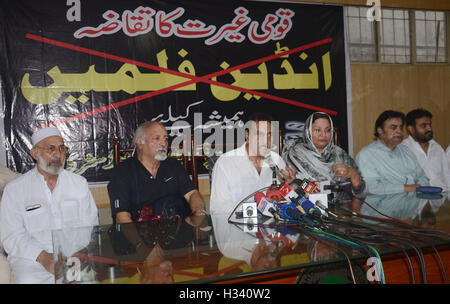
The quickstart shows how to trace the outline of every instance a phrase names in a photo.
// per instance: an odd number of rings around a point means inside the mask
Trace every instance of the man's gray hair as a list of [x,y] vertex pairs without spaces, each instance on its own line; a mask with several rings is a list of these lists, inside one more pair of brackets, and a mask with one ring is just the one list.
[[142,144],[145,144],[145,139],[147,131],[147,129],[156,124],[160,125],[165,128],[165,127],[161,122],[151,121],[147,121],[138,126],[138,127],[135,132],[134,138],[134,142],[137,148],[136,141],[139,139]]

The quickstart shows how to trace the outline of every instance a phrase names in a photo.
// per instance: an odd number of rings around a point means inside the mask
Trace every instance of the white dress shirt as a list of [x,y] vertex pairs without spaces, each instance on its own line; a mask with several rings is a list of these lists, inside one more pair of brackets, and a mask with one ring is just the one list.
[[[250,160],[244,143],[241,147],[223,154],[219,158],[214,166],[212,174],[212,179],[210,203],[210,210],[211,214],[218,213],[229,215],[239,203],[247,196],[260,189],[271,185],[272,181],[273,172],[268,163],[264,161],[261,171],[259,175],[254,165]],[[270,151],[273,162],[281,169],[286,167],[285,163],[277,153]]]
[[34,262],[42,250],[53,253],[52,230],[70,227],[78,227],[98,225],[98,213],[97,208],[85,178],[79,175],[64,170],[59,174],[55,188],[51,192],[44,178],[35,168],[11,182],[5,187],[2,198],[0,212],[1,241],[8,255],[8,259],[23,259]]
[[402,144],[408,147],[412,151],[423,170],[430,181],[430,186],[440,187],[444,189],[450,190],[450,170],[444,149],[436,142],[432,138],[429,142],[429,146],[426,154],[419,143],[410,136],[403,140]]

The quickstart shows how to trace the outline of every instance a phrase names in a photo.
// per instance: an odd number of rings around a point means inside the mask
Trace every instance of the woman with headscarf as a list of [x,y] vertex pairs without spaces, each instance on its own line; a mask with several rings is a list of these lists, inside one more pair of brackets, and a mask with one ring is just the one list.
[[[364,199],[367,194],[367,187],[354,160],[341,148],[334,144],[334,129],[332,119],[328,114],[321,112],[315,112],[307,118],[304,129],[303,137],[287,141],[283,150],[282,156],[287,165],[292,166],[296,171],[296,177],[300,179],[307,179],[311,181],[328,180],[331,184],[348,185],[354,197],[360,199]],[[340,194],[338,198],[344,199]]]

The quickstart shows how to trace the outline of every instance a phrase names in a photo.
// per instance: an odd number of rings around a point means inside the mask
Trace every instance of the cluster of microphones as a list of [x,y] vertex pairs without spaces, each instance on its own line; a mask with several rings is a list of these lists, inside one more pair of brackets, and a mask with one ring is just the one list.
[[[313,182],[307,179],[296,179],[290,184],[284,183],[280,185],[277,184],[277,176],[283,177],[278,166],[272,159],[269,154],[265,159],[273,171],[272,184],[265,192],[257,192],[254,196],[258,212],[265,216],[273,218],[278,221],[290,221],[303,222],[308,224],[321,223],[324,216],[330,215],[336,217],[328,208],[328,193],[345,191],[345,185],[330,184],[330,181],[317,181]],[[441,193],[442,188],[429,186],[427,187],[419,187],[416,192],[422,195],[435,195]]]
[[254,199],[257,205],[257,210],[265,216],[272,217],[278,221],[289,221],[302,222],[309,224],[321,223],[324,216],[335,215],[328,210],[327,197],[327,193],[334,187],[328,183],[326,184],[315,183],[306,179],[302,180],[297,179],[289,184],[286,183],[279,185],[275,183],[264,192],[260,191],[254,195]]
[[[332,216],[337,217],[328,207],[328,194],[332,192],[338,192],[343,191],[343,186],[339,185],[333,185],[328,181],[317,181],[313,182],[307,179],[295,179],[292,183],[277,185],[276,180],[265,192],[261,191],[257,192],[254,196],[258,212],[265,216],[273,218],[278,221],[291,222],[302,222],[308,224],[322,223],[324,217]],[[443,188],[427,186],[418,188],[416,192],[429,195],[434,195],[441,192]]]

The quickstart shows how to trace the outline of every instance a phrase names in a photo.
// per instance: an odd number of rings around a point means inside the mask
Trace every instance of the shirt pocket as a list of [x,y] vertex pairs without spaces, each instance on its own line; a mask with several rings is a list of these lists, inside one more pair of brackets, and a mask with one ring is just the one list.
[[28,211],[25,212],[24,222],[25,224],[26,230],[31,233],[47,230],[50,230],[50,218],[46,206],[44,206],[37,209]]
[[68,200],[66,201],[62,201],[61,204],[61,208],[62,218],[63,222],[67,223],[70,222],[75,222],[79,220],[80,219],[79,202],[77,201],[72,200]]

